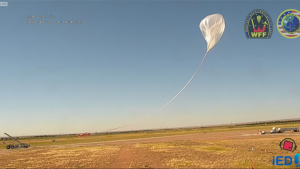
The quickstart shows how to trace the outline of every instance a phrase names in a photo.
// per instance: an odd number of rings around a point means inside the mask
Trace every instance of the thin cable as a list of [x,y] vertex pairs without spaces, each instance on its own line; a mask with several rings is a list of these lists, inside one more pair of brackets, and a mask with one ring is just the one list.
[[[188,85],[192,80],[200,68],[204,61],[208,52],[209,51],[207,51],[204,56],[198,67],[192,76],[182,89],[171,99],[164,105],[160,108],[158,110],[156,113],[153,114],[155,114],[161,110],[174,100]],[[148,115],[144,117],[128,124],[115,128],[104,131],[106,132],[114,130],[128,126],[136,123],[150,116],[151,115]]]

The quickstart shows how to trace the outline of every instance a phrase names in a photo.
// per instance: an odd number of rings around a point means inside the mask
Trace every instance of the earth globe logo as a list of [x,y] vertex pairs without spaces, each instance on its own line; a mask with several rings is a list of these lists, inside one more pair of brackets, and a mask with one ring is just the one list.
[[295,32],[299,27],[299,21],[297,17],[293,16],[288,16],[290,17],[286,17],[283,22],[284,29],[289,32]]
[[277,20],[277,27],[280,34],[287,38],[296,38],[300,36],[300,12],[294,9],[289,9],[284,11],[279,15],[279,16]]

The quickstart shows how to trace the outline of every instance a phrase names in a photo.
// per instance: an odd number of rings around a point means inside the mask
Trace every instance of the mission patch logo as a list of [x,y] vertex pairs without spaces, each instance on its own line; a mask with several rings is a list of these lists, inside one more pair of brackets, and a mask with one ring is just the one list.
[[300,12],[294,9],[290,9],[283,11],[279,16],[277,20],[277,28],[281,35],[287,38],[296,38],[300,36],[300,25],[299,27],[300,19]]
[[250,39],[270,39],[272,35],[273,29],[273,23],[269,14],[265,11],[261,9],[255,9],[249,13],[245,21],[244,28],[245,33],[247,38]]

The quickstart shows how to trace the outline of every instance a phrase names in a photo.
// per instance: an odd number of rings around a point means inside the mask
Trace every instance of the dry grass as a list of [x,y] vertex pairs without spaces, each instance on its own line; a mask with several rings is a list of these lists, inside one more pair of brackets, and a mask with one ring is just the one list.
[[[166,131],[161,133],[137,133],[114,135],[101,135],[88,137],[84,138],[68,137],[56,139],[57,142],[51,143],[52,138],[32,139],[24,139],[24,142],[31,142],[32,147],[28,149],[20,149],[12,150],[0,149],[0,168],[108,168],[117,163],[126,168],[221,168],[250,168],[255,160],[254,168],[296,168],[295,164],[288,166],[273,166],[272,163],[273,156],[293,156],[297,153],[300,153],[299,149],[292,153],[292,152],[281,150],[278,145],[280,141],[286,137],[285,135],[273,135],[269,138],[267,135],[238,137],[223,137],[226,132],[220,133],[221,137],[214,139],[199,139],[180,141],[169,141],[150,143],[145,143],[125,144],[121,142],[115,145],[99,145],[100,141],[107,140],[135,138],[141,136],[142,138],[159,135],[174,135],[176,132],[169,134]],[[296,143],[300,144],[300,135],[295,136],[287,136],[294,139]],[[120,157],[122,148],[124,157]],[[268,149],[268,154],[265,154],[265,149]],[[98,144],[93,144],[90,142],[98,142]],[[238,127],[233,130],[240,130]],[[84,144],[76,144],[78,143],[86,143]]]
[[[255,160],[255,168],[279,168],[272,165],[272,157],[280,155],[285,156],[299,153],[299,149],[293,153],[286,151],[280,150],[278,144],[285,136],[279,136],[268,138],[258,136],[254,138],[232,138],[224,140],[209,141],[205,140],[195,141],[178,141],[151,143],[136,144],[128,145],[130,150],[129,155],[132,156],[126,168],[148,168],[152,167],[157,168],[241,168],[250,168]],[[14,150],[0,150],[0,168],[107,168],[114,163],[118,156],[121,145],[115,146],[102,145],[104,146],[89,145],[83,146],[74,145],[72,146],[43,147]],[[294,164],[290,166],[281,166],[281,168],[296,168]],[[300,142],[299,136],[293,138],[296,142]],[[263,153],[265,149],[268,149],[268,154]]]
[[[30,143],[34,147],[38,146],[61,145],[71,144],[84,143],[101,142],[119,140],[133,139],[142,138],[159,137],[164,136],[181,135],[186,134],[203,133],[205,132],[214,133],[232,131],[234,131],[259,130],[257,129],[268,131],[274,126],[281,127],[281,128],[286,127],[295,127],[295,126],[299,127],[300,122],[285,122],[283,123],[278,123],[258,124],[251,125],[233,126],[217,127],[201,128],[187,129],[165,130],[149,131],[145,132],[114,134],[94,135],[86,137],[68,136],[45,137],[31,138],[21,138],[20,141],[26,143]],[[5,149],[5,146],[1,144],[0,149]],[[56,142],[50,142],[55,138]],[[8,143],[12,141],[7,141]]]
[[[158,158],[160,165],[151,162],[148,166],[163,168],[171,167],[172,168],[249,168],[254,165],[255,168],[296,168],[295,164],[288,166],[273,166],[272,163],[273,156],[293,156],[300,151],[299,150],[292,153],[288,151],[281,150],[277,144],[285,137],[283,136],[277,136],[279,137],[268,138],[260,137],[254,138],[232,139],[224,141],[181,141],[165,142],[155,143],[137,144],[136,147],[143,149],[142,151],[146,153],[149,158]],[[294,140],[299,143],[300,141],[299,135]],[[265,154],[265,149],[267,149],[269,153]],[[138,165],[135,167],[143,167]]]
[[173,150],[171,149],[178,148],[178,146],[171,145],[167,143],[150,143],[148,144],[137,144],[134,146],[139,147],[150,148],[151,151],[156,152],[168,152]]
[[73,146],[75,147],[57,148],[36,148],[13,150],[9,152],[4,154],[0,154],[1,159],[0,164],[0,168],[66,168],[64,167],[73,168],[89,168],[104,167],[116,156],[118,151],[120,148],[117,146],[109,146],[87,147],[79,147]]
[[198,166],[198,163],[194,161],[189,161],[183,158],[181,159],[172,158],[174,159],[172,159],[166,163],[166,166],[173,168],[188,168]]
[[230,149],[225,147],[219,146],[193,146],[195,147],[191,147],[198,151],[209,151],[221,153],[226,153],[232,150]]

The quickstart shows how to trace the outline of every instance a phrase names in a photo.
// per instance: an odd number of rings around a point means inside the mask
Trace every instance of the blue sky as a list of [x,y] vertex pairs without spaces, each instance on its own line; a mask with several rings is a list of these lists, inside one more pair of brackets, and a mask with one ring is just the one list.
[[[219,13],[224,16],[226,24],[225,32],[217,45],[209,52],[203,65],[188,87],[171,103],[160,112],[140,122],[121,129],[125,130],[193,126],[291,118],[299,118],[300,103],[299,48],[300,37],[295,39],[287,39],[278,32],[276,25],[277,18],[282,11],[300,6],[300,1],[8,1],[8,7],[0,7],[0,114],[0,136],[5,132],[15,135],[54,134],[62,133],[99,132],[126,124],[153,113],[172,98],[185,84],[193,74],[206,51],[206,43],[199,29],[199,22],[209,14]],[[253,9],[264,9],[272,17],[274,30],[271,39],[246,39],[244,31],[244,23],[247,16]],[[27,15],[46,16],[54,15],[54,19],[26,19]],[[83,21],[83,24],[55,24],[54,22],[65,20]],[[53,24],[26,24],[27,20],[46,21],[52,20]]]

